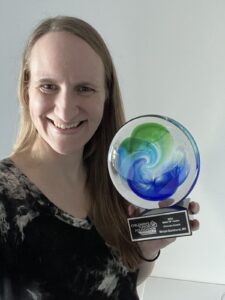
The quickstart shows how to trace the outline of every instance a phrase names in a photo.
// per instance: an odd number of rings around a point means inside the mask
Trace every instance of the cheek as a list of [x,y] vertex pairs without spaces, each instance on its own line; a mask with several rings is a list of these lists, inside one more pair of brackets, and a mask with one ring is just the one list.
[[94,105],[93,110],[94,112],[95,110],[95,113],[96,117],[101,119],[103,115],[105,102],[105,97],[102,96],[99,100],[98,98],[98,101],[95,102],[98,102]]
[[95,119],[99,121],[99,123],[102,119],[104,111],[104,103],[101,102],[100,104],[96,106],[91,110],[90,111],[90,112],[94,112],[93,114]]
[[39,95],[36,93],[29,92],[29,108],[31,116],[32,117],[37,117],[43,115],[49,108],[48,102]]

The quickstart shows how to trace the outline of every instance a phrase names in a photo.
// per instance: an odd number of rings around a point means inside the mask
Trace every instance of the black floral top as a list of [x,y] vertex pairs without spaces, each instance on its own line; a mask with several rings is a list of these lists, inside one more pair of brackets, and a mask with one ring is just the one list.
[[104,242],[89,219],[77,219],[61,210],[48,200],[34,184],[14,165],[13,161],[8,158],[0,161],[0,300],[63,300],[90,299],[133,300],[138,299],[136,288],[137,272],[129,272],[113,249]]

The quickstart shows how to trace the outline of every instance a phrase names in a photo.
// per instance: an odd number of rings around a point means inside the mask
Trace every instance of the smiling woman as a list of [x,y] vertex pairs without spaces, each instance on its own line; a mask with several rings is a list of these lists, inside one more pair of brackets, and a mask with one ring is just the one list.
[[[65,155],[77,152],[83,152],[83,147],[90,139],[100,124],[103,114],[105,98],[105,82],[104,67],[100,58],[94,50],[82,39],[70,33],[69,32],[52,32],[43,36],[37,41],[32,49],[30,57],[30,80],[28,89],[29,109],[32,122],[42,138],[39,142],[44,142],[57,152]],[[35,147],[42,149],[42,146],[36,143]]]
[[[128,204],[117,193],[110,182],[107,170],[107,153],[110,142],[117,129],[123,124],[124,118],[117,78],[109,52],[99,34],[87,22],[71,17],[56,17],[42,22],[35,30],[28,41],[22,60],[19,84],[19,95],[21,116],[18,137],[11,157],[2,160],[0,164],[0,206],[3,220],[0,227],[0,261],[1,265],[0,286],[0,298],[4,300],[49,299],[122,299],[137,299],[136,285],[138,265],[140,261],[138,254],[139,247],[130,241],[126,221]],[[110,227],[113,222],[115,228]]]
[[[118,81],[111,57],[105,43],[96,31],[84,21],[71,17],[58,17],[45,20],[37,26],[27,43],[22,60],[19,83],[20,119],[20,126],[16,143],[12,155],[0,162],[0,300],[25,300],[32,299],[53,300],[91,299],[130,300],[139,299],[136,290],[137,280],[143,280],[151,271],[160,249],[170,244],[174,240],[160,240],[141,243],[132,243],[129,236],[127,216],[138,213],[118,193],[110,180],[107,168],[107,156],[110,143],[116,132],[124,122],[124,116]],[[197,212],[198,208],[196,204],[192,204],[192,212]],[[193,230],[197,227],[197,222],[193,223]]]

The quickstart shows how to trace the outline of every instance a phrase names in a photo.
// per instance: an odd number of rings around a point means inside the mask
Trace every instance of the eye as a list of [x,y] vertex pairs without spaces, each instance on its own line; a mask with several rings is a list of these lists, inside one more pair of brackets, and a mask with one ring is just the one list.
[[55,84],[49,83],[44,83],[46,84],[42,84],[40,87],[40,91],[44,93],[49,94],[57,90],[57,86]]
[[88,86],[82,85],[81,85],[76,88],[76,89],[78,93],[85,95],[89,95],[95,92],[96,91],[92,88]]

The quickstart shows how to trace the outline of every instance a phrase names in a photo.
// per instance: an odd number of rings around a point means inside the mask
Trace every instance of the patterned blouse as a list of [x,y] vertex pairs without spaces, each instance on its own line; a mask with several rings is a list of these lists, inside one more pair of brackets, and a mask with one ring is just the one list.
[[137,272],[129,272],[113,249],[102,239],[89,219],[78,219],[61,210],[52,203],[46,197],[16,166],[10,158],[0,161],[0,300],[73,300],[94,299],[99,300],[103,299],[114,300],[138,300],[136,289]]

